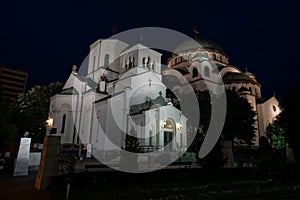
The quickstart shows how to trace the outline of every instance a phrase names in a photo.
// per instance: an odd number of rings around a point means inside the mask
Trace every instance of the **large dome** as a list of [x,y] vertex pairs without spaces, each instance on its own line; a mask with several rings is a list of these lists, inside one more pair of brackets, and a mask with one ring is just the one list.
[[178,53],[184,51],[200,48],[208,49],[217,51],[221,53],[224,53],[223,49],[217,44],[215,42],[208,40],[204,39],[200,39],[196,38],[198,39],[190,39],[180,44],[174,51],[174,53]]

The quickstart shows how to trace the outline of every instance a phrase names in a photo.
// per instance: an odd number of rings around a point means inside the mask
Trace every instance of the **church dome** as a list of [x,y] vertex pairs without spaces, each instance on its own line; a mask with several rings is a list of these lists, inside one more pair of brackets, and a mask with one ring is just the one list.
[[224,83],[228,83],[240,81],[246,82],[250,82],[255,83],[255,80],[254,80],[248,76],[242,73],[232,72],[227,72],[223,77],[223,79]]
[[246,71],[247,72],[243,73],[254,80],[256,80],[255,75],[247,70],[247,69],[246,67]]
[[[196,38],[197,39],[191,39],[187,40],[179,45],[174,51],[174,53],[178,53],[184,51],[200,48],[209,49],[215,51],[217,51],[221,53],[224,53],[223,49],[217,44],[214,42],[209,40]],[[200,46],[198,45],[199,43],[200,45]]]

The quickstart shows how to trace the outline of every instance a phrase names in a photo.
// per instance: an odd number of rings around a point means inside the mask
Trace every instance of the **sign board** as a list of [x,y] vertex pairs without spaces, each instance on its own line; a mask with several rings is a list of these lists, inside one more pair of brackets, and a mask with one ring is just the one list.
[[19,149],[18,154],[15,165],[14,174],[12,175],[17,176],[27,176],[28,174],[29,164],[29,160],[30,146],[31,138],[21,138],[20,146]]
[[86,158],[91,158],[92,146],[91,144],[87,144],[87,147]]

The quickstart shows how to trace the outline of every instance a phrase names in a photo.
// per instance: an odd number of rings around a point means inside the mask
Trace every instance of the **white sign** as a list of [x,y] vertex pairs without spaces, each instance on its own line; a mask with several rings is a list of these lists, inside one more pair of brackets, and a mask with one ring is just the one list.
[[91,158],[92,145],[91,144],[87,144],[87,149],[86,158]]
[[27,176],[28,174],[29,164],[29,160],[30,146],[31,138],[21,138],[20,146],[19,149],[17,159],[15,164],[14,175],[15,176]]

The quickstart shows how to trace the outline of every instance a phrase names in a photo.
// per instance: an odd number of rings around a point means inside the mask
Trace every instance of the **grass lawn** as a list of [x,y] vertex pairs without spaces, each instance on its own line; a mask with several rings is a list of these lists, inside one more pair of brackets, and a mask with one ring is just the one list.
[[[130,174],[118,172],[85,173],[73,175],[71,182],[70,199],[152,199],[256,199],[276,199],[280,200],[293,199],[300,199],[300,183],[296,180],[282,177],[274,179],[266,178],[258,178],[250,172],[238,172],[233,171],[229,173],[217,172],[219,173],[208,173],[202,170],[194,170],[189,169],[185,170],[164,170],[142,174]],[[51,191],[53,199],[65,199],[66,185],[62,177],[56,177],[56,182],[52,185]]]

